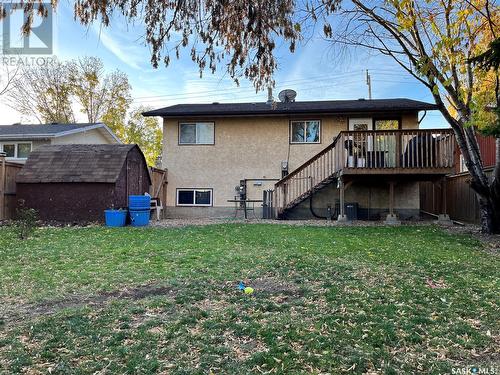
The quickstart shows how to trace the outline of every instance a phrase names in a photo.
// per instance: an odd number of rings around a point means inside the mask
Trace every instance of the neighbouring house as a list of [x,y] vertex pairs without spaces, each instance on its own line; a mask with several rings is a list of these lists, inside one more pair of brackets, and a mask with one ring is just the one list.
[[[159,116],[163,118],[163,168],[169,169],[166,217],[233,217],[240,204],[238,200],[262,200],[266,191],[265,205],[280,218],[338,217],[342,219],[375,219],[388,217],[419,218],[419,181],[439,181],[454,168],[454,137],[450,129],[419,129],[419,124],[426,111],[438,109],[435,105],[409,99],[346,100],[328,101],[296,101],[286,96],[281,102],[239,103],[182,104],[145,112],[143,116]],[[254,215],[261,215],[258,201]]]
[[87,124],[66,124],[55,123],[51,124],[30,125],[24,124],[0,125],[0,151],[5,153],[8,161],[24,162],[27,158],[31,151],[42,145],[51,144],[51,145],[64,144],[120,144],[121,142],[115,134],[103,123]]
[[22,170],[17,174],[16,182],[17,188],[17,199],[23,201],[25,206],[37,210],[42,220],[68,222],[91,222],[104,220],[104,210],[108,208],[125,208],[128,204],[128,195],[135,194],[141,195],[150,191],[151,179],[144,155],[137,145],[128,145],[120,144],[106,145],[44,145],[34,150],[29,156]]

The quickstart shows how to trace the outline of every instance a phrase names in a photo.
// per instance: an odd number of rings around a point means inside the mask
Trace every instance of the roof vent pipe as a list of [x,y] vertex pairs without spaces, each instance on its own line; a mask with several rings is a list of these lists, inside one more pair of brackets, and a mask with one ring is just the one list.
[[268,98],[266,104],[271,105],[274,101],[273,96],[272,87],[268,87]]

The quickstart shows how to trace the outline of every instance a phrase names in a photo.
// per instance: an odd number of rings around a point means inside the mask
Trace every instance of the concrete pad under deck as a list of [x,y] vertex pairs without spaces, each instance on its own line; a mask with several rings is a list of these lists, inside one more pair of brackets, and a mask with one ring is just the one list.
[[446,226],[453,226],[454,223],[453,222],[447,214],[442,214],[438,215],[438,220],[434,222],[439,225]]
[[384,224],[389,225],[401,225],[401,221],[398,219],[397,215],[393,214],[388,214],[385,221],[384,220]]
[[340,224],[347,225],[352,224],[352,220],[351,222],[347,217],[347,215],[339,215],[337,219],[337,222]]

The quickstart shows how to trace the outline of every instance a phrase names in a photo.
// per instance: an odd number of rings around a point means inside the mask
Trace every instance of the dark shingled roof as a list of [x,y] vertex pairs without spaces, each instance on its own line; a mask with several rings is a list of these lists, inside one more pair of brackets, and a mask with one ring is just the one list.
[[40,147],[31,152],[24,166],[17,175],[16,182],[21,183],[59,183],[64,182],[107,183],[113,183],[117,181],[128,154],[136,145],[110,144],[84,145],[73,145],[48,145]]
[[90,127],[98,126],[102,126],[102,123],[91,124],[93,123],[67,124],[44,124],[32,125],[22,124],[4,125],[0,125],[0,136],[22,136],[31,135],[38,136],[45,135],[52,136],[61,133],[83,129]]
[[214,116],[241,116],[264,115],[320,114],[343,114],[366,113],[391,112],[403,112],[438,109],[436,105],[424,102],[409,99],[399,98],[394,99],[352,100],[316,101],[288,102],[276,102],[276,107],[273,109],[271,105],[263,102],[257,103],[223,103],[201,104],[181,104],[150,111],[143,113],[144,116],[181,117]]

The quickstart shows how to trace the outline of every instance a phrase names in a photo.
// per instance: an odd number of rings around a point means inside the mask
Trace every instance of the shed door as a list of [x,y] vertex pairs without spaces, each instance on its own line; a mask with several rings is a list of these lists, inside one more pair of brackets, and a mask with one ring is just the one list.
[[140,179],[141,178],[139,170],[140,168],[140,163],[132,158],[127,158],[127,179],[128,195],[141,195],[145,193],[140,190],[142,185]]

